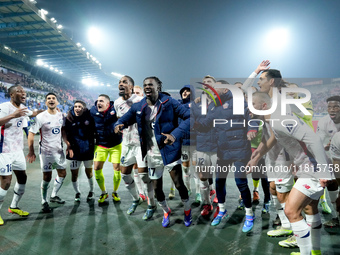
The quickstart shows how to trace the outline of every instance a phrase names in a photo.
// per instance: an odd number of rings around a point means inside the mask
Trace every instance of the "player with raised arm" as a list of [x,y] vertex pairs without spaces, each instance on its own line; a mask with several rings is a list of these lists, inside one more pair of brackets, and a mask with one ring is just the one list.
[[[144,201],[138,194],[134,180],[131,175],[134,164],[137,164],[139,174],[145,185],[145,190],[147,191],[148,201],[148,208],[143,217],[144,221],[150,219],[153,215],[156,209],[156,205],[154,195],[153,185],[148,175],[148,169],[144,159],[142,159],[142,154],[137,126],[137,124],[134,124],[123,130],[123,135],[122,150],[120,166],[122,174],[122,178],[124,181],[127,189],[132,197],[133,202],[127,212],[129,215],[134,213],[138,205]],[[122,117],[131,107],[133,104],[141,101],[143,97],[133,94],[134,86],[134,80],[129,76],[125,75],[120,79],[118,88],[120,97],[114,103],[114,105],[118,118]]]
[[[18,204],[25,191],[27,178],[26,171],[26,163],[23,151],[23,136],[22,132],[23,128],[23,123],[28,115],[32,115],[32,112],[27,109],[24,105],[26,101],[26,92],[19,84],[9,87],[10,101],[0,104],[0,128],[1,132],[0,151],[0,209],[1,209],[3,202],[11,183],[13,171],[15,173],[17,180],[14,189],[14,193],[12,201],[8,211],[14,214],[25,217],[29,215],[29,213],[19,208]],[[5,224],[0,215],[0,225]]]
[[95,128],[94,121],[89,111],[86,107],[86,103],[80,100],[76,100],[73,107],[71,108],[65,121],[65,127],[63,131],[64,140],[67,145],[67,153],[66,157],[69,161],[72,175],[72,184],[76,193],[75,198],[76,203],[80,201],[81,192],[80,192],[78,179],[79,169],[82,163],[84,164],[86,175],[88,179],[90,189],[87,197],[87,201],[94,199],[94,184],[92,168],[93,164],[94,148],[94,142]]
[[[251,168],[257,165],[258,160],[274,146],[277,141],[281,144],[300,167],[298,174],[299,178],[291,190],[285,205],[285,214],[289,220],[300,250],[301,254],[310,254],[313,249],[313,254],[320,254],[321,230],[321,218],[317,207],[319,198],[322,194],[324,188],[332,177],[332,175],[328,168],[323,171],[319,171],[316,164],[327,164],[327,157],[322,149],[321,142],[317,135],[302,121],[292,114],[292,110],[287,105],[287,111],[290,119],[285,121],[286,125],[281,125],[276,123],[272,124],[272,135],[268,140],[261,143],[258,149],[254,152],[251,161],[247,164]],[[263,93],[263,98],[264,104],[258,103],[255,96],[253,99],[253,106],[251,110],[254,110],[255,104],[259,107],[255,110],[268,110],[271,106],[271,96],[275,92],[273,88],[282,88],[282,79],[279,70],[270,70],[262,73],[259,82],[260,89]],[[286,116],[281,116],[281,113],[276,111],[271,115],[271,119],[285,120]],[[306,220],[302,217],[301,212],[305,208]]]
[[56,94],[50,92],[45,96],[46,102],[47,110],[37,115],[36,120],[32,125],[28,137],[28,142],[29,152],[27,156],[29,163],[35,162],[36,156],[34,150],[34,135],[40,131],[39,152],[39,156],[41,168],[43,175],[43,179],[41,185],[42,207],[42,212],[47,213],[52,211],[48,204],[47,193],[52,176],[52,170],[57,169],[57,175],[54,181],[54,186],[51,194],[50,201],[61,204],[66,203],[57,194],[61,187],[66,176],[66,161],[62,145],[62,129],[64,122],[64,115],[59,111],[57,109],[58,102]]

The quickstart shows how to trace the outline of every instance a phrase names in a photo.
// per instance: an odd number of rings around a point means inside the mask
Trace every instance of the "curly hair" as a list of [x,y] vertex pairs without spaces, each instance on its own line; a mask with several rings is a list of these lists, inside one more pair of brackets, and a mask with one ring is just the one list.
[[162,91],[162,81],[160,81],[158,77],[154,76],[150,76],[152,77],[148,77],[143,80],[143,84],[144,82],[144,81],[148,79],[152,79],[155,80],[158,86],[158,91]]

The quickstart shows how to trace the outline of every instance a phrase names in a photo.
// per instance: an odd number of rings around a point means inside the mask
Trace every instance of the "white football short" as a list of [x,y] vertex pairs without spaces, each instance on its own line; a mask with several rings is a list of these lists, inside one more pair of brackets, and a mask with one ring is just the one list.
[[148,164],[148,170],[150,179],[155,180],[156,180],[162,177],[163,175],[164,170],[168,171],[169,173],[176,165],[181,164],[180,160],[179,160],[164,166],[155,166],[157,167],[149,166]]
[[215,152],[205,152],[197,151],[197,157],[196,166],[216,166],[217,164],[217,153]]
[[124,167],[127,167],[135,164],[136,162],[138,166],[140,168],[148,167],[147,166],[144,160],[142,158],[141,146],[124,146],[124,143],[122,146],[121,158],[121,162],[120,165]]
[[50,172],[54,169],[66,169],[67,165],[67,162],[65,157],[64,152],[60,152],[62,153],[50,154],[41,154],[39,155],[41,168],[42,172]]
[[69,165],[71,170],[79,169],[83,161],[83,163],[85,168],[92,168],[93,164],[93,160],[80,161],[76,160],[69,160]]
[[16,151],[18,152],[6,153],[1,153],[0,156],[0,176],[8,176],[12,175],[12,170],[25,171],[26,169],[26,162],[25,157],[23,151]]
[[314,178],[299,178],[296,183],[295,182],[294,188],[298,190],[313,200],[318,200],[323,193],[324,193],[324,189],[320,184],[318,179]]

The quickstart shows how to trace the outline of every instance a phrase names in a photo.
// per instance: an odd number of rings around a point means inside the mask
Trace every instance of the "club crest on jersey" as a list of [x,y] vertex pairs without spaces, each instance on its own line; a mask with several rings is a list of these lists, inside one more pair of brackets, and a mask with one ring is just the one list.
[[230,106],[228,105],[230,104],[226,103],[224,104],[223,105],[223,109],[226,109]]
[[188,160],[189,159],[188,154],[182,154],[182,160]]
[[0,173],[5,173],[6,171],[6,169],[5,168],[1,168],[0,171]]
[[59,123],[62,124],[63,123],[63,119],[59,119]]
[[87,125],[89,125],[89,121],[87,119],[84,124]]
[[113,115],[116,113],[113,111],[111,111],[110,114]]
[[153,129],[154,129],[155,123],[153,122],[154,123],[150,123],[150,127]]
[[22,125],[22,121],[21,120],[17,122],[17,127],[20,127]]
[[60,129],[58,128],[53,128],[52,131],[53,134],[59,134],[60,133]]

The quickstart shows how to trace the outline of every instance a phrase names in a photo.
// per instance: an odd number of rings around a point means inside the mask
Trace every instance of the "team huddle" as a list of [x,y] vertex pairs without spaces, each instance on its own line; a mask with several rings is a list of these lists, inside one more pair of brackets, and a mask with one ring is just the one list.
[[[176,100],[162,90],[162,82],[156,77],[146,77],[143,82],[143,90],[134,84],[134,80],[129,76],[123,76],[119,82],[119,98],[112,102],[108,95],[101,94],[89,110],[83,101],[77,100],[65,117],[58,109],[58,98],[53,92],[45,96],[47,110],[42,112],[32,112],[25,107],[26,93],[20,85],[9,87],[10,101],[0,105],[1,140],[0,145],[0,210],[11,183],[12,171],[18,179],[14,187],[14,195],[8,211],[26,217],[30,214],[19,208],[18,204],[24,192],[27,179],[26,171],[26,158],[29,163],[35,162],[34,135],[40,132],[39,151],[40,168],[44,176],[41,183],[42,213],[52,212],[50,203],[66,203],[58,194],[66,176],[66,167],[70,167],[76,202],[82,200],[78,180],[79,168],[83,163],[89,186],[88,201],[94,200],[94,178],[101,191],[97,203],[104,204],[109,197],[102,168],[107,159],[112,164],[114,172],[112,199],[119,203],[118,189],[122,178],[133,202],[127,212],[130,216],[145,199],[149,203],[142,220],[150,220],[157,209],[156,199],[164,213],[162,227],[169,227],[171,214],[163,189],[163,173],[169,172],[173,184],[168,198],[174,197],[174,186],[178,191],[184,206],[184,223],[188,228],[192,223],[190,177],[194,177],[196,189],[194,202],[202,205],[201,217],[210,218],[214,211],[213,203],[218,203],[210,225],[216,226],[229,216],[225,207],[227,202],[226,181],[230,169],[234,169],[234,179],[240,193],[239,209],[244,210],[246,215],[242,230],[245,234],[253,229],[255,218],[252,203],[259,200],[257,189],[261,180],[264,196],[262,215],[268,214],[271,203],[277,213],[276,224],[282,226],[268,232],[268,236],[291,236],[278,244],[284,247],[299,246],[300,252],[291,254],[321,254],[321,219],[318,209],[319,199],[324,211],[333,214],[333,219],[324,227],[339,227],[339,194],[338,185],[340,181],[339,167],[340,161],[340,96],[333,96],[327,99],[329,114],[319,121],[316,134],[311,123],[313,110],[311,102],[302,104],[312,115],[308,115],[294,104],[286,106],[286,115],[281,115],[281,94],[287,93],[285,88],[296,88],[297,84],[289,84],[283,80],[280,71],[269,68],[270,61],[263,61],[245,82],[233,85],[245,95],[243,114],[233,114],[236,106],[234,90],[227,81],[205,76],[201,84],[203,93],[213,95],[207,103],[195,95],[194,86],[186,85],[180,90],[181,100]],[[23,151],[23,128],[27,127],[28,117],[36,117],[29,130],[28,137],[29,152],[25,159]],[[57,170],[51,195],[47,196],[53,169]],[[254,184],[253,199],[248,184],[247,175],[252,175]],[[258,113],[271,109],[274,100],[278,107],[273,113],[264,115]],[[215,171],[215,176],[211,170],[213,166],[225,166],[229,171]],[[325,197],[326,186],[333,209],[328,206]],[[259,73],[259,92],[252,84]],[[271,170],[283,166],[290,171],[275,171]],[[297,99],[298,93],[288,93],[289,97]],[[217,120],[229,120],[216,126]],[[243,126],[239,123],[254,123]],[[4,223],[0,215],[0,226]],[[66,145],[66,155],[62,140]],[[266,167],[269,171],[260,171]],[[269,120],[277,120],[276,124]]]

